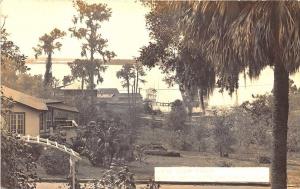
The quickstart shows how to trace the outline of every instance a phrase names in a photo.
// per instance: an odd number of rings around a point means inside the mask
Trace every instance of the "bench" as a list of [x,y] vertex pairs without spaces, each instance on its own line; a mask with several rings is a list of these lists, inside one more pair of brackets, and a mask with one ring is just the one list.
[[154,172],[154,180],[156,183],[167,184],[175,184],[194,185],[199,184],[228,185],[255,185],[270,186],[270,175],[268,167],[155,167]]

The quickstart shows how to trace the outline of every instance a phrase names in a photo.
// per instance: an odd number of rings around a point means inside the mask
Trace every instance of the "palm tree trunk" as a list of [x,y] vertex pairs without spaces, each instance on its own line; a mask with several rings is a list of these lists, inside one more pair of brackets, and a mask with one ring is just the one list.
[[135,92],[137,95],[138,91],[139,77],[139,73],[137,69],[136,75],[137,73],[136,80],[136,88],[135,86],[136,90]]
[[136,102],[136,97],[135,93],[136,89],[136,77],[134,77],[134,79],[132,89],[132,99],[133,97],[132,101],[133,99],[133,104],[134,110],[135,112]]
[[128,78],[126,82],[127,83],[127,87],[128,101],[128,107],[130,111],[131,109],[130,96],[130,86]]
[[272,179],[271,183],[272,189],[283,189],[287,188],[287,134],[288,128],[287,124],[288,120],[289,102],[288,96],[289,92],[288,84],[289,80],[289,76],[282,62],[278,62],[275,66],[274,75],[274,96],[273,119],[273,141],[272,164],[271,169],[272,175]]

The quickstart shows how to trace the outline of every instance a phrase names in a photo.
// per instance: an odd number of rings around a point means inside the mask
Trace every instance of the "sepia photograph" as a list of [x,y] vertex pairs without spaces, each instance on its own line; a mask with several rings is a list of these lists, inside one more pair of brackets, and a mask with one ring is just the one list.
[[0,0],[1,90],[1,139],[1,174],[0,189],[300,189],[300,1],[207,1],[185,0]]

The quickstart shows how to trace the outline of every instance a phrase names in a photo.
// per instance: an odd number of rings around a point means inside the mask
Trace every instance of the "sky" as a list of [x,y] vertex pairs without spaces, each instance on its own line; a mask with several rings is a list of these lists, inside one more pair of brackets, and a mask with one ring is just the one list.
[[[76,13],[71,0],[2,0],[1,10],[1,14],[7,16],[5,26],[9,33],[11,38],[20,48],[21,52],[22,52],[29,57],[34,57],[34,53],[32,47],[36,46],[38,42],[38,38],[44,34],[49,32],[56,27],[62,30],[67,31],[72,25],[72,16]],[[104,22],[100,32],[108,41],[108,49],[113,51],[117,54],[117,58],[132,58],[138,56],[139,49],[148,43],[149,39],[148,31],[145,26],[145,19],[144,15],[147,13],[147,9],[138,1],[132,0],[100,0],[96,1],[88,0],[87,3],[99,2],[107,4],[112,10],[112,16],[108,22]],[[60,52],[55,53],[53,57],[80,57],[80,42],[76,39],[70,37],[70,33],[68,32],[67,36],[62,40],[63,46]]]
[[[72,0],[2,0],[1,7],[1,14],[7,16],[5,27],[10,34],[10,39],[14,41],[20,48],[21,52],[31,58],[35,57],[32,47],[37,45],[39,37],[56,27],[62,30],[67,31],[72,25],[72,17],[76,12],[72,5]],[[104,22],[101,29],[101,33],[108,41],[108,49],[113,51],[117,54],[117,58],[126,59],[130,59],[139,55],[139,49],[149,42],[149,32],[146,28],[145,15],[149,10],[142,6],[138,0],[87,0],[88,3],[99,2],[107,4],[112,10],[112,16],[108,22]],[[253,94],[263,94],[267,92],[271,92],[273,84],[273,72],[270,68],[262,72],[258,80],[251,81],[247,78],[246,86],[243,82],[243,76],[241,75],[240,89],[238,91],[238,102],[250,99]],[[62,41],[63,45],[61,51],[54,54],[54,58],[80,58],[80,42],[76,39],[70,37],[70,32]],[[150,71],[147,77],[148,81],[144,88],[156,86],[159,88],[167,88],[163,81],[163,74],[159,73],[159,70]],[[217,88],[209,101],[211,105],[232,104],[237,100],[236,97],[231,98],[227,93],[221,94]],[[106,77],[103,83],[96,87],[117,87],[121,90],[119,82],[115,77],[116,68],[113,68],[106,71],[112,73],[105,73]],[[180,97],[178,86],[174,86],[168,93],[162,93],[161,98],[166,101],[170,101]],[[53,65],[53,72],[56,78],[62,79],[64,75],[68,74],[69,70],[66,70],[67,66],[63,67]],[[44,67],[36,66],[31,71],[32,74],[44,74]],[[300,72],[290,77],[300,87]],[[178,90],[175,93],[174,89]]]

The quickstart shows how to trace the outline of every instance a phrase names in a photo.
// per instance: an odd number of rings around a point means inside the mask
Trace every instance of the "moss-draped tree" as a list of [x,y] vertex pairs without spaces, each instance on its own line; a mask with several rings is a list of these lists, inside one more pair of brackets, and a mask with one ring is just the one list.
[[33,49],[35,52],[35,58],[37,58],[44,53],[47,56],[46,61],[46,70],[44,76],[44,86],[47,87],[51,86],[52,84],[53,79],[52,72],[52,54],[53,56],[55,49],[60,50],[62,46],[62,44],[58,41],[57,40],[61,39],[66,33],[56,28],[49,33],[50,34],[45,34],[39,38],[39,45],[38,43],[37,47],[33,47]]
[[108,41],[102,37],[100,31],[102,22],[108,21],[111,16],[111,9],[106,6],[108,5],[99,3],[100,4],[92,3],[94,4],[89,4],[81,0],[75,0],[74,3],[74,7],[78,13],[73,16],[73,22],[74,26],[68,29],[72,34],[72,36],[82,41],[81,50],[81,57],[85,58],[82,60],[76,60],[72,62],[73,66],[70,69],[75,70],[81,69],[80,75],[82,82],[82,87],[84,83],[87,80],[89,89],[93,89],[96,87],[94,79],[95,75],[97,78],[97,83],[102,82],[101,72],[104,72],[106,67],[103,65],[108,62],[115,56],[114,52],[106,50]]

